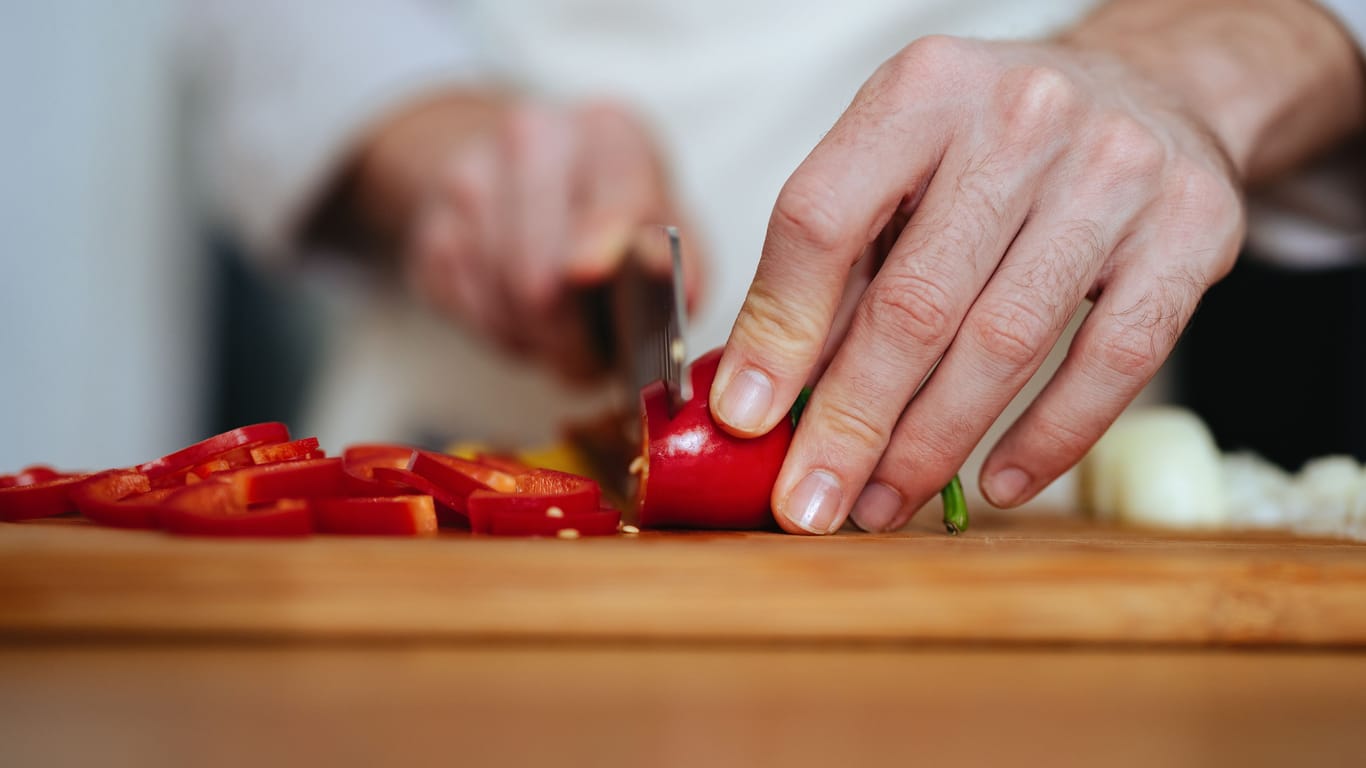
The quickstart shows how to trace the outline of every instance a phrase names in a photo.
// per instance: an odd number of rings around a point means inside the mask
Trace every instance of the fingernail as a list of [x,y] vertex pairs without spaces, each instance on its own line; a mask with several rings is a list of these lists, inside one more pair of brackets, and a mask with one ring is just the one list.
[[889,530],[903,505],[903,500],[900,494],[891,487],[879,482],[873,482],[864,488],[854,506],[851,515],[854,522],[863,530],[869,532],[883,532]]
[[1017,503],[1024,492],[1029,483],[1029,476],[1023,471],[1017,468],[1012,467],[997,472],[985,479],[983,486],[983,493],[992,505],[998,507],[1010,507]]
[[751,369],[746,369],[734,376],[719,399],[717,417],[730,426],[743,432],[754,432],[760,430],[764,418],[767,414],[773,399],[773,385],[767,376]]
[[817,470],[809,473],[796,487],[783,505],[782,512],[789,520],[802,529],[815,534],[825,534],[833,532],[838,526],[837,517],[842,498],[841,488],[834,475],[822,470]]

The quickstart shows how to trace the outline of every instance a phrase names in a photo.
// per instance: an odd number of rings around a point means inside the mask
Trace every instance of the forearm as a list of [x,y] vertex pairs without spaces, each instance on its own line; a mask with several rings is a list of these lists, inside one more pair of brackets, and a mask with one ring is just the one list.
[[1062,36],[1063,42],[1078,48],[1113,54],[1143,73],[1209,126],[1228,154],[1239,175],[1249,183],[1269,178],[1331,145],[1366,124],[1366,88],[1360,51],[1335,18],[1310,0],[1112,0]]

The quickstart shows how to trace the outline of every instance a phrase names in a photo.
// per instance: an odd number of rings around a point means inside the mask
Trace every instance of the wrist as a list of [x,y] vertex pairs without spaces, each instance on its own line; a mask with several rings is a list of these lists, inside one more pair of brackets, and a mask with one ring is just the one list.
[[1238,175],[1249,182],[1265,179],[1330,146],[1363,124],[1363,74],[1359,55],[1350,37],[1327,12],[1307,0],[1261,0],[1257,2],[1190,2],[1186,0],[1114,0],[1061,37],[1060,42],[1069,47],[1112,54],[1180,103],[1183,110],[1206,126],[1226,152]]

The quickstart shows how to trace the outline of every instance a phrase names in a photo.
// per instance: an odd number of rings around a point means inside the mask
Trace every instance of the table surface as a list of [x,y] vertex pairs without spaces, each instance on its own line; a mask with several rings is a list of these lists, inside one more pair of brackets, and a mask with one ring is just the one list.
[[900,535],[813,539],[763,534],[656,534],[601,541],[548,541],[320,539],[289,542],[213,542],[57,523],[0,526],[0,758],[4,765],[239,765],[268,760],[295,764],[842,765],[920,758],[937,765],[1048,762],[1055,765],[1359,764],[1366,701],[1366,546],[1261,534],[1179,535],[1105,528],[1068,518],[987,515],[965,537],[949,538],[926,523]]

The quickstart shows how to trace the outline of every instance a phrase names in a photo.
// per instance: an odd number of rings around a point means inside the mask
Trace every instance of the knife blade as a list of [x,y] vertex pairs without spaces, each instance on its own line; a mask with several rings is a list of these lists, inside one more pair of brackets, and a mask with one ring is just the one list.
[[676,409],[692,398],[692,386],[687,376],[685,334],[687,321],[681,237],[677,226],[642,226],[634,236],[620,272],[610,288],[611,330],[615,365],[630,397],[650,382],[663,379]]

